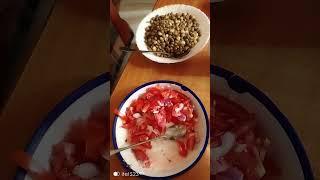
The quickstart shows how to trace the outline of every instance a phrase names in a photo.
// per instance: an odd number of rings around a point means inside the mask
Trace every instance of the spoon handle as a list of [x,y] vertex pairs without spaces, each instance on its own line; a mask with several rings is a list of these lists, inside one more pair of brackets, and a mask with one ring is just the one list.
[[120,47],[120,50],[129,52],[132,51],[138,51],[142,53],[160,53],[167,54],[169,53],[158,51],[153,51],[143,50],[135,49],[124,47]]
[[[118,149],[110,150],[110,156],[111,156],[120,152],[127,149],[130,149],[139,145],[149,142],[159,139],[166,138],[166,136],[164,135],[162,136],[161,136],[151,139],[147,139],[149,140],[144,141],[131,145],[124,147]],[[106,158],[105,155],[104,158]]]

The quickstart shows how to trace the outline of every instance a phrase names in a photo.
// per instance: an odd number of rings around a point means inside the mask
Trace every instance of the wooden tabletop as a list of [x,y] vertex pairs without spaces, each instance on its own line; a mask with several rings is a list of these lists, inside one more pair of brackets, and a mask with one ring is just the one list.
[[17,149],[23,149],[30,140],[31,136],[36,129],[50,110],[66,96],[79,87],[87,81],[94,78],[108,70],[108,64],[106,60],[107,40],[106,27],[105,2],[98,0],[89,1],[85,0],[57,0],[51,15],[38,43],[37,44],[12,94],[0,117],[0,140],[3,145],[0,150],[0,179],[13,179],[15,171],[15,166],[9,158],[10,153]]
[[[181,83],[190,88],[197,94],[203,103],[208,113],[210,110],[210,59],[209,46],[206,46],[200,53],[185,62],[173,64],[160,64],[149,60],[140,53],[136,52],[131,54],[128,62],[111,96],[110,106],[111,112],[118,107],[120,103],[128,93],[141,84],[155,80],[172,80]],[[210,159],[209,146],[206,150],[200,161],[190,170],[176,179],[210,179],[210,174],[209,168],[210,166]],[[170,4],[177,4],[179,3],[192,5],[200,9],[208,15],[209,18],[210,14],[210,9],[209,0],[199,0],[195,1],[187,0],[158,0],[155,5],[154,9]],[[116,156],[114,156],[110,163],[110,172],[111,178],[113,178],[112,173],[115,171],[124,172],[124,170]],[[111,114],[110,125],[113,123],[114,114]]]

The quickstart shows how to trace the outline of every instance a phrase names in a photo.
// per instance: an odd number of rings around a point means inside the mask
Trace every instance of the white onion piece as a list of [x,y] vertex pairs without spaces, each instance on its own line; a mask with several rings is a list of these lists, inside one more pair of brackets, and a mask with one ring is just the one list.
[[136,119],[141,117],[141,114],[140,113],[137,113],[133,114],[133,117],[136,118]]
[[261,148],[259,153],[259,157],[261,160],[263,162],[266,156],[267,150],[265,148]]
[[222,157],[230,151],[234,145],[236,140],[236,138],[234,134],[230,132],[226,132],[221,138],[221,146],[213,148],[211,148],[211,156],[213,161],[216,160],[217,160],[221,157]]
[[256,172],[259,178],[259,179],[263,177],[266,173],[266,171],[262,163],[258,163],[257,167],[256,168]]
[[84,179],[90,179],[95,177],[99,175],[100,173],[97,167],[92,163],[90,163],[86,162],[88,163],[83,163],[77,166],[73,169],[73,174],[78,176]]
[[260,158],[259,153],[256,147],[254,147],[253,150],[254,155],[255,155],[258,162],[257,165],[257,167],[255,168],[257,176],[260,178],[262,178],[266,173],[266,171],[262,162]]
[[215,175],[221,172],[223,172],[230,168],[230,165],[223,159],[219,159],[221,160],[217,160],[210,162],[212,163],[211,167],[210,171],[211,169],[211,174]]

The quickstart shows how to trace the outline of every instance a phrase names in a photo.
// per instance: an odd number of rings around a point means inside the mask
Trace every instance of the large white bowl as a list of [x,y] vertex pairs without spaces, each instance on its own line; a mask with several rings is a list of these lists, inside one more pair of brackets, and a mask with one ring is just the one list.
[[188,13],[194,16],[199,24],[201,35],[198,43],[191,50],[188,54],[183,57],[175,59],[171,58],[166,58],[157,56],[152,53],[141,53],[146,57],[151,60],[160,63],[176,63],[184,61],[192,57],[201,51],[205,46],[208,42],[210,38],[210,21],[206,14],[199,9],[192,6],[181,4],[176,4],[174,5],[170,5],[159,8],[153,11],[149,14],[142,20],[138,26],[136,33],[136,43],[139,50],[148,50],[145,41],[145,29],[150,25],[149,20],[157,15],[164,15],[170,13]]
[[211,68],[211,85],[213,92],[226,97],[238,103],[250,112],[256,115],[258,126],[262,128],[266,136],[270,138],[272,144],[271,153],[272,156],[281,169],[282,173],[282,177],[278,177],[275,179],[292,180],[313,180],[313,174],[306,154],[304,150],[303,146],[293,128],[287,119],[272,102],[271,100],[260,91],[252,85],[233,73],[219,67],[213,66]]
[[[70,125],[74,122],[82,119],[86,119],[90,113],[97,105],[106,104],[109,98],[110,85],[109,76],[108,74],[104,74],[94,79],[89,81],[79,88],[72,93],[60,102],[48,115],[43,121],[39,127],[35,132],[30,142],[27,146],[25,150],[28,154],[31,154],[33,158],[37,160],[44,168],[49,169],[49,160],[52,150],[52,146],[62,141],[65,135],[69,130]],[[23,170],[19,168],[14,179],[19,180],[32,180],[30,176]]]
[[[137,99],[142,94],[146,92],[146,89],[157,85],[169,87],[175,89],[189,97],[194,105],[199,117],[199,120],[196,126],[196,131],[201,141],[196,145],[194,150],[189,152],[187,157],[183,158],[178,153],[177,144],[173,141],[169,141],[161,140],[152,142],[153,148],[147,152],[151,162],[150,168],[144,168],[136,159],[132,151],[130,150],[122,151],[118,156],[125,168],[132,172],[133,171],[137,173],[142,177],[149,178],[166,178],[176,176],[188,170],[200,160],[205,150],[208,143],[209,133],[209,123],[206,111],[200,100],[196,95],[196,94],[186,87],[181,84],[171,81],[154,81],[141,85],[130,93],[122,102],[119,107],[120,114],[124,114],[126,110],[130,105],[132,101]],[[113,127],[112,137],[114,146],[115,148],[124,147],[130,145],[125,140],[127,137],[127,130],[121,127],[123,125],[122,121],[119,117],[115,117]],[[171,159],[172,163],[168,161],[167,158]]]

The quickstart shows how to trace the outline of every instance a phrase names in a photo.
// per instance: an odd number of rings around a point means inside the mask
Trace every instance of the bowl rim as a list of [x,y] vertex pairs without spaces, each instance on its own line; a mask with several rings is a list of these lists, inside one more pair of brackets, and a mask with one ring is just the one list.
[[231,89],[239,93],[248,93],[261,103],[275,118],[279,123],[288,136],[291,143],[294,148],[297,155],[304,175],[304,179],[309,180],[313,180],[314,178],[312,169],[310,163],[303,145],[292,125],[290,123],[286,116],[282,113],[280,111],[274,103],[261,91],[253,85],[234,73],[223,68],[215,65],[210,65],[210,75],[216,75],[225,79]]
[[[31,140],[25,147],[24,151],[28,153],[29,155],[33,155],[37,148],[47,131],[51,126],[64,111],[76,101],[83,96],[92,90],[103,84],[108,83],[110,80],[110,74],[108,73],[103,73],[95,78],[90,80],[86,82],[77,89],[75,90],[65,97],[57,104],[54,107],[41,122],[40,126],[35,130],[31,138]],[[23,180],[26,176],[27,172],[23,169],[19,167],[18,167],[16,171],[16,173],[14,177],[15,180]]]
[[[135,35],[135,40],[137,45],[137,48],[140,50],[144,50],[139,48],[138,44],[140,44],[137,38],[139,37],[137,36],[136,36],[138,33],[138,31],[142,25],[142,23],[146,18],[148,16],[156,11],[158,11],[164,8],[170,8],[174,6],[185,6],[193,8],[197,10],[208,20],[209,24],[209,29],[210,27],[210,20],[208,16],[200,9],[191,5],[180,3],[176,3],[178,4],[172,4],[163,6],[156,9],[154,9],[145,16],[144,17],[139,23],[136,30]],[[147,57],[143,52],[142,54],[143,56],[147,58],[147,59],[157,63],[164,64],[171,64],[180,63],[188,60],[203,50],[208,43],[210,39],[210,33],[207,34],[209,34],[207,40],[206,38],[205,42],[198,52],[194,53],[193,55],[188,58],[184,59],[185,57],[185,56],[180,58],[180,59],[169,61],[171,62],[163,62],[157,61]],[[163,58],[166,59],[173,59],[171,58]],[[153,54],[151,55],[154,55],[155,57],[159,57]],[[144,43],[143,41],[142,43]],[[181,60],[182,59],[184,60]]]
[[[139,175],[140,178],[148,179],[150,178],[155,179],[172,178],[183,174],[192,168],[202,157],[205,151],[208,144],[209,136],[209,121],[207,113],[205,108],[200,99],[192,90],[185,86],[180,83],[174,81],[168,80],[155,80],[157,81],[153,81],[145,83],[139,86],[134,89],[123,99],[118,107],[119,111],[120,110],[126,101],[136,92],[142,88],[143,88],[150,85],[162,83],[166,83],[175,85],[180,86],[180,87],[183,91],[187,91],[192,94],[192,96],[196,99],[200,106],[204,114],[206,125],[206,134],[204,146],[202,148],[198,156],[193,163],[181,171],[175,174],[167,176],[160,177],[156,177],[143,175]],[[115,148],[117,149],[118,147],[115,136],[116,134],[116,125],[118,117],[116,116],[115,116],[113,121],[112,136],[112,141]],[[134,172],[136,171],[132,170],[122,157],[120,153],[117,154],[117,155],[122,165],[127,172]]]

